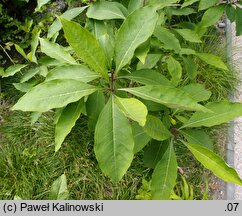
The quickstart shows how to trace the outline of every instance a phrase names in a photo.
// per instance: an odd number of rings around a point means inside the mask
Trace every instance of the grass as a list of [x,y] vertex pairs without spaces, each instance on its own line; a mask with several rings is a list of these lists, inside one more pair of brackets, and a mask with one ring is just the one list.
[[66,140],[61,149],[56,153],[54,153],[54,133],[53,116],[51,112],[43,114],[33,127],[31,128],[29,114],[21,112],[8,112],[9,106],[6,101],[2,100],[2,123],[0,127],[0,132],[1,136],[0,143],[0,199],[12,199],[16,196],[26,199],[48,199],[49,191],[54,180],[65,172],[68,180],[68,188],[70,192],[70,199],[134,199],[141,180],[146,177],[148,171],[144,170],[140,163],[141,159],[137,156],[129,170],[121,182],[114,184],[106,177],[102,174],[97,164],[93,151],[93,136],[87,129],[85,118],[79,119],[73,130]]

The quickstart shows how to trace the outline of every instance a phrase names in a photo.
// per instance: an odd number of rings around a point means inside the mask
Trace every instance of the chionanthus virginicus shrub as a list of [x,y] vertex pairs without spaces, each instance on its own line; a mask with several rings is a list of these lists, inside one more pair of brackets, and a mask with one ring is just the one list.
[[[184,145],[189,149],[196,159],[217,176],[228,182],[242,185],[242,181],[234,169],[228,166],[223,159],[212,151],[212,142],[210,136],[202,129],[228,122],[238,116],[242,115],[242,104],[225,101],[209,102],[211,92],[200,83],[196,82],[197,72],[195,62],[199,59],[218,70],[229,70],[219,57],[209,53],[201,53],[191,48],[190,43],[202,43],[202,38],[208,28],[216,23],[221,17],[226,9],[231,21],[241,22],[242,13],[240,8],[235,5],[227,5],[218,0],[187,0],[183,1],[173,0],[130,0],[126,6],[119,1],[96,1],[85,7],[72,8],[57,18],[49,28],[47,36],[40,38],[40,32],[35,33],[31,47],[33,64],[16,64],[1,72],[3,77],[11,76],[22,69],[23,76],[19,83],[14,84],[17,89],[26,92],[12,108],[12,110],[32,111],[34,121],[42,113],[52,109],[56,110],[55,151],[59,150],[65,138],[71,130],[80,115],[87,115],[89,128],[94,131],[94,151],[101,170],[115,182],[120,181],[132,162],[134,155],[146,146],[144,160],[147,166],[154,168],[150,186],[152,199],[169,199],[177,177],[177,164],[174,145]],[[186,16],[199,12],[203,15],[199,23],[185,22],[172,24],[172,16]],[[59,31],[63,28],[65,38],[70,46],[64,47],[56,43]],[[86,14],[86,21],[83,25],[69,20],[81,13]],[[47,55],[40,58],[34,57],[39,45],[41,52]],[[185,85],[181,83],[183,79],[191,80]],[[241,24],[237,28],[237,33],[241,34]]]

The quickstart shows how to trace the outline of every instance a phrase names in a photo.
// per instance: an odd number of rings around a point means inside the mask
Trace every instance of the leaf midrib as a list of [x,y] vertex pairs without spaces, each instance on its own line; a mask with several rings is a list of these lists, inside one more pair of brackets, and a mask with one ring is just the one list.
[[[211,158],[207,156],[191,146],[192,145],[187,145],[188,147],[191,151],[195,151],[197,153],[201,156],[205,157],[205,160],[210,162],[211,163],[215,165],[215,170],[218,169],[222,170],[220,169],[222,168],[222,169],[223,174],[227,174],[227,172],[226,168],[223,168],[225,167],[219,165],[216,161],[212,160],[211,159]],[[228,169],[232,169],[228,166],[227,167]],[[215,175],[219,177],[220,176],[214,173]],[[207,166],[206,164],[206,168],[210,169],[211,171],[211,169],[207,167]],[[242,179],[240,182],[242,186]],[[227,176],[225,175],[220,175],[223,176]],[[231,180],[226,180],[226,181],[230,181]],[[234,179],[234,178],[235,177],[231,178]],[[230,177],[228,178],[230,179]]]
[[50,96],[46,97],[40,97],[37,99],[36,100],[36,101],[40,101],[46,99],[52,99],[58,97],[67,96],[71,94],[77,94],[82,92],[84,92],[82,93],[87,92],[91,90],[95,90],[97,88],[90,88],[88,89],[87,89],[76,91],[66,93],[55,95]]
[[[125,16],[123,16],[112,11],[103,9],[98,11],[101,11],[102,13],[102,11],[107,14],[110,13],[108,14],[113,14],[118,16],[119,17],[123,19],[125,19]],[[121,10],[120,13],[122,13]],[[102,14],[101,16],[103,16]]]
[[[227,114],[232,112],[227,112],[220,114],[205,118],[202,119],[195,122],[189,123],[191,124],[186,124],[179,128],[181,129],[189,126],[190,128],[191,126],[192,125],[206,121],[211,119],[220,117],[224,115],[228,115]],[[206,125],[201,125],[201,126],[205,126]],[[199,127],[199,126],[195,126],[195,127]]]

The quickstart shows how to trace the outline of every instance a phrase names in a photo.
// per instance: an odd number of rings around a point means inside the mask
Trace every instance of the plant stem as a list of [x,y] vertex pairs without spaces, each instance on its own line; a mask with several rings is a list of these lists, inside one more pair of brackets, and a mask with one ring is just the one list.
[[110,87],[111,92],[113,95],[115,90],[114,87],[115,78],[114,71],[112,68],[111,74]]
[[0,46],[4,52],[13,64],[15,64],[13,60],[4,48],[0,43]]

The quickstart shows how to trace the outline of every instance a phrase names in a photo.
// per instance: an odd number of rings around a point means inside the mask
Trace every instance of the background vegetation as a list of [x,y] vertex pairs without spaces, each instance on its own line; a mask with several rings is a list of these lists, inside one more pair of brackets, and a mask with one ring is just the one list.
[[[12,77],[1,79],[0,128],[0,199],[13,199],[17,197],[24,199],[48,199],[52,184],[62,173],[66,174],[70,199],[149,199],[150,193],[149,183],[153,169],[144,167],[143,158],[145,149],[138,153],[124,178],[118,183],[112,183],[110,179],[104,176],[98,166],[93,150],[93,132],[88,132],[87,120],[85,116],[81,117],[63,144],[61,150],[55,153],[54,128],[53,120],[56,118],[53,111],[44,114],[34,123],[29,113],[25,113],[17,111],[9,111],[23,93],[16,90],[12,84],[17,82],[21,78],[21,74]],[[6,68],[13,63],[24,63],[31,55],[24,58],[21,48],[27,53],[32,53],[32,40],[35,35],[43,36],[47,34],[49,27],[55,19],[55,14],[60,15],[65,11],[72,8],[89,5],[89,1],[52,1],[38,9],[37,2],[28,0],[14,1],[13,7],[8,6],[9,1],[5,0],[0,5],[0,33],[1,37],[0,46],[0,61],[2,67]],[[175,150],[179,156],[177,160],[180,167],[180,175],[174,190],[173,199],[208,199],[208,185],[212,174],[204,169],[192,156],[190,152],[182,145],[175,145]],[[218,101],[228,98],[228,93],[232,91],[236,83],[236,73],[232,70],[227,71],[220,69],[214,70],[214,68],[197,59],[196,61],[197,73],[196,82],[204,84],[206,88],[212,92],[211,101]],[[223,36],[218,31],[216,26],[211,26],[205,34],[202,45],[189,45],[197,51],[213,53],[225,60],[224,48],[225,42]],[[202,11],[201,13],[182,16],[174,15],[170,21],[172,26],[184,20],[184,26],[189,19],[198,22],[202,19]],[[217,127],[207,131],[214,137],[215,151],[224,157],[216,136],[220,136],[221,127]],[[81,24],[85,23],[86,17],[82,13],[73,19]],[[66,45],[62,31],[56,41],[61,44]],[[181,84],[189,83],[188,77],[183,77]],[[44,55],[37,51],[38,59]],[[185,196],[187,188],[188,183],[189,196]],[[130,1],[121,1],[127,5]],[[38,82],[42,78],[37,76]],[[195,3],[194,8],[198,8]]]

